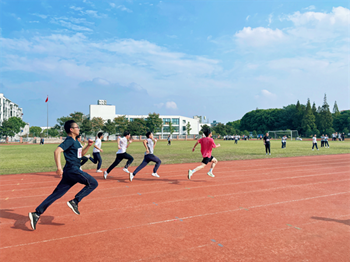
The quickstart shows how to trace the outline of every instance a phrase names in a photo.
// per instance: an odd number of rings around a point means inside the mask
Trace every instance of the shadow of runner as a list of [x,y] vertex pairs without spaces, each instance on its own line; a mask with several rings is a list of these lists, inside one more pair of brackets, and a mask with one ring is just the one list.
[[[13,211],[15,210],[7,209],[1,209],[0,212],[0,217],[8,219],[13,220],[15,221],[12,227],[10,228],[16,229],[20,229],[24,231],[32,231],[31,227],[26,225],[27,222],[29,222],[29,217],[11,212],[9,211]],[[42,215],[39,220],[38,224],[43,225],[49,225],[60,226],[65,224],[59,223],[55,223],[53,222],[54,218],[53,216],[48,216]]]
[[335,222],[345,224],[345,225],[349,225],[350,227],[350,219],[344,220],[333,219],[329,218],[317,217],[310,217],[313,219],[325,221]]

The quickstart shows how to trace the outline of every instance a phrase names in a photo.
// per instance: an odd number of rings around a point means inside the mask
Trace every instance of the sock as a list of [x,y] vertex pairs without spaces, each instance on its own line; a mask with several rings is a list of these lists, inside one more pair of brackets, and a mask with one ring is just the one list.
[[210,171],[212,174],[212,170],[213,170],[211,167]]
[[193,172],[194,173],[195,173],[195,169],[191,171]]

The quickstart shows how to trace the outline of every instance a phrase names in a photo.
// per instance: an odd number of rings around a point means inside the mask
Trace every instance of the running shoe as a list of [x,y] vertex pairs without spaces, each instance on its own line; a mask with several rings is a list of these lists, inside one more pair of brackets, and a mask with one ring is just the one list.
[[160,176],[156,173],[152,173],[152,176],[159,178]]
[[102,173],[103,171],[99,169],[95,171],[98,173]]
[[206,174],[211,177],[215,177],[215,175],[211,172],[210,171]]
[[132,181],[134,177],[133,173],[130,172],[129,174],[129,178],[130,182]]
[[108,174],[105,170],[103,177],[104,175],[104,179],[107,179]]
[[32,229],[35,230],[36,230],[36,225],[40,217],[34,212],[30,212],[28,215],[30,220]]
[[130,173],[127,168],[123,168],[123,171],[127,173]]
[[78,209],[78,205],[76,204],[74,200],[71,200],[67,202],[68,207],[70,207],[75,214],[80,215],[80,213]]
[[192,179],[191,178],[193,174],[193,171],[191,170],[189,170],[188,173],[188,179]]

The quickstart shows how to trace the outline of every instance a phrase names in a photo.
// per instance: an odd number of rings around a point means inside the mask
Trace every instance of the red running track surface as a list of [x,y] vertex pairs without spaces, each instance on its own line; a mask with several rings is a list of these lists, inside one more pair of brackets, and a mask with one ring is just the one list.
[[119,168],[114,169],[106,181],[101,174],[87,171],[99,181],[99,187],[79,204],[80,216],[74,214],[65,204],[83,187],[77,184],[64,196],[49,207],[39,220],[36,231],[31,231],[27,212],[32,212],[54,189],[60,179],[53,173],[6,175],[0,177],[0,261],[193,261],[343,261],[350,261],[350,154],[336,155],[250,160],[219,162],[214,171],[215,178],[207,177],[209,166],[193,175],[191,180],[187,180],[187,171],[196,167],[200,163],[168,165],[162,165],[158,172],[160,178],[151,177],[153,166],[148,166],[139,173],[132,182],[128,182],[128,175]]

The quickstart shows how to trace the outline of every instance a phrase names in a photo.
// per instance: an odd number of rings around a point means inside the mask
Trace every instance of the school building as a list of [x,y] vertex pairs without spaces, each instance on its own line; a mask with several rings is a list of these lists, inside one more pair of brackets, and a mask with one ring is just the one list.
[[[190,135],[198,135],[203,125],[210,125],[209,123],[205,123],[205,117],[199,116],[195,116],[192,118],[183,116],[175,115],[159,115],[163,122],[163,126],[160,132],[155,135],[166,135],[170,134],[169,129],[169,124],[171,121],[173,128],[174,126],[175,131],[172,135],[187,135],[186,127],[189,122],[191,127]],[[105,122],[109,119],[113,121],[113,119],[117,117],[124,116],[130,121],[132,121],[137,118],[142,118],[146,119],[149,115],[126,115],[116,114],[116,109],[115,105],[107,105],[107,100],[98,100],[97,105],[90,105],[89,109],[90,119],[97,117],[101,117]]]

